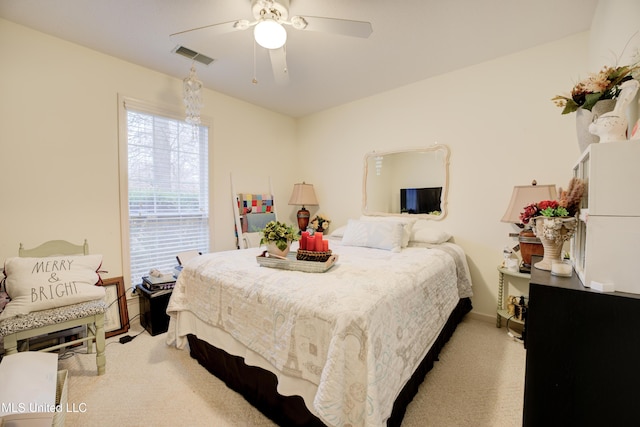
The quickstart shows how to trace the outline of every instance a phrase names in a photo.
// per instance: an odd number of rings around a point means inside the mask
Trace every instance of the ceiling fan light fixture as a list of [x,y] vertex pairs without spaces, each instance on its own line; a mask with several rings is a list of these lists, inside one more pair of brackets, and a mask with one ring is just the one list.
[[261,46],[267,49],[279,49],[286,43],[287,33],[284,27],[274,19],[268,18],[260,21],[254,28],[254,37],[256,42]]

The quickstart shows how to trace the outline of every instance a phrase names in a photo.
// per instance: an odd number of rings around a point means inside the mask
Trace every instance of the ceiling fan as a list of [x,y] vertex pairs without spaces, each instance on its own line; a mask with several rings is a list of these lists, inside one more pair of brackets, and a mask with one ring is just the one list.
[[289,20],[289,0],[252,0],[251,5],[254,21],[243,19],[199,27],[171,34],[170,37],[180,39],[197,31],[199,35],[214,36],[235,31],[240,31],[253,27],[255,42],[269,51],[270,59],[276,83],[284,85],[288,83],[289,79],[286,57],[286,44],[287,33],[284,26],[290,26],[297,30],[325,32],[355,37],[368,38],[372,31],[371,22],[321,17],[299,16],[292,16]]

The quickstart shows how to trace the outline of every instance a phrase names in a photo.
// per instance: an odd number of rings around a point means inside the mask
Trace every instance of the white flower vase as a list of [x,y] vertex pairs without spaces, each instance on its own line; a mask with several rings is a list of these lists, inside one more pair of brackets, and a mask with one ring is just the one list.
[[593,107],[591,111],[581,108],[576,109],[576,129],[579,148],[582,154],[590,144],[599,142],[600,137],[589,132],[589,127],[594,120],[594,119],[605,113],[613,111],[616,104],[616,100],[610,99],[605,99],[597,102]]
[[534,267],[542,270],[551,271],[552,263],[561,261],[562,250],[564,242],[570,239],[575,232],[577,221],[575,217],[548,217],[540,216],[533,219],[535,225],[534,230],[536,235],[542,243],[544,250],[543,260],[534,264]]
[[287,244],[286,248],[283,250],[279,249],[275,242],[269,242],[266,244],[267,252],[272,255],[279,257],[285,258],[289,252],[290,251],[291,241],[288,241]]

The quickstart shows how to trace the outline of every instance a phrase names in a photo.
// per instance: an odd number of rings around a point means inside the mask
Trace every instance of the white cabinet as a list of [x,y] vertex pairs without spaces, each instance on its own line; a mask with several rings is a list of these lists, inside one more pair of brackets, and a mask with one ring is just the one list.
[[640,142],[616,142],[615,143],[593,144],[584,152],[574,168],[574,176],[584,179],[587,183],[587,190],[584,195],[579,224],[571,246],[572,257],[577,274],[584,285],[590,287],[592,281],[613,284],[616,291],[640,294],[640,283],[634,267],[638,264],[640,251],[640,198],[638,194],[640,190]]

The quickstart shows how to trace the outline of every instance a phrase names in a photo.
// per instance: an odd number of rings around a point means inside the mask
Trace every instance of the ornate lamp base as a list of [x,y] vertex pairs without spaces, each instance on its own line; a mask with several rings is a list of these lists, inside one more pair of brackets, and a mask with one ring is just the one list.
[[297,213],[297,218],[298,226],[300,230],[300,232],[302,232],[306,230],[309,223],[310,216],[310,212],[303,206]]

